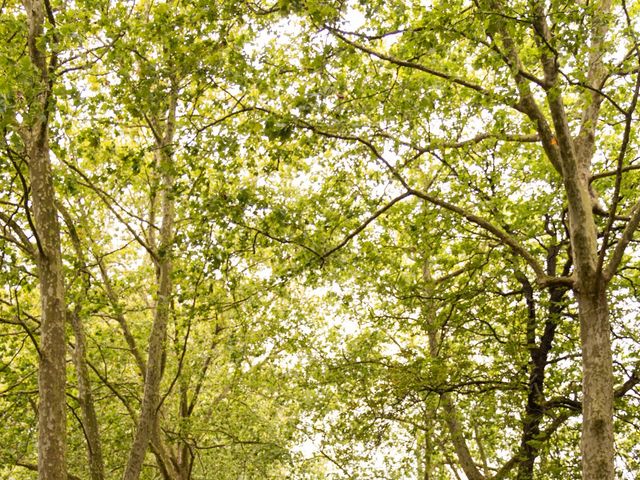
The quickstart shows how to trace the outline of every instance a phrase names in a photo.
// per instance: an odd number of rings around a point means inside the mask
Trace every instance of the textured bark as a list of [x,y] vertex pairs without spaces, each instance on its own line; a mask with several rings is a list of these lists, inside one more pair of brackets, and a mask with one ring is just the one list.
[[603,0],[595,4],[591,27],[590,52],[587,76],[587,83],[592,89],[586,93],[586,105],[582,116],[580,133],[576,139],[572,138],[560,91],[554,87],[548,90],[547,99],[562,158],[564,188],[567,195],[570,225],[570,233],[576,281],[574,291],[578,302],[579,310],[583,373],[583,421],[581,443],[583,480],[614,480],[613,397],[613,363],[606,291],[606,281],[598,264],[597,230],[593,215],[594,203],[597,199],[589,184],[591,164],[594,152],[596,131],[602,98],[599,91],[606,76],[602,63],[604,52],[604,39],[608,30],[608,16],[611,9],[611,0]]
[[[171,306],[172,284],[171,280],[172,268],[171,250],[174,236],[174,218],[175,214],[173,186],[174,182],[172,156],[169,150],[173,140],[177,99],[174,93],[168,111],[164,134],[158,141],[157,155],[161,177],[161,197],[162,219],[157,257],[158,288],[154,317],[149,343],[142,404],[134,439],[123,476],[123,480],[138,480],[149,443],[153,438],[155,449],[162,449],[157,426],[157,417],[160,404],[160,384],[163,372],[163,360],[166,349],[167,328]],[[169,457],[162,450],[157,452],[161,459]],[[163,462],[166,469],[170,469],[169,462]]]
[[38,477],[42,480],[63,480],[67,478],[65,453],[66,429],[65,383],[66,377],[65,354],[65,308],[59,225],[56,210],[49,148],[48,125],[50,99],[52,87],[49,76],[49,69],[55,58],[53,54],[49,65],[43,47],[45,5],[41,0],[23,0],[27,15],[29,56],[39,75],[39,93],[31,105],[33,120],[23,135],[28,158],[31,183],[31,199],[36,238],[38,243],[38,268],[41,309],[41,339],[38,380],[39,385],[38,452]]
[[588,182],[590,161],[575,158],[573,145],[567,144],[571,149],[563,153],[566,165],[564,181],[568,200],[571,242],[576,278],[575,293],[579,307],[580,327],[583,372],[583,420],[581,444],[583,480],[613,480],[615,476],[614,469],[613,408],[613,356],[610,337],[610,326],[605,279],[598,267],[598,253],[596,228],[592,208],[592,199]]
[[65,383],[66,379],[65,353],[65,311],[63,277],[61,259],[59,227],[54,206],[54,196],[48,147],[47,134],[44,130],[29,150],[33,212],[41,249],[38,263],[41,303],[41,353],[39,371],[39,400],[38,477],[43,480],[57,480],[66,478],[65,450],[66,424]]
[[612,367],[612,354],[606,292],[602,289],[585,289],[577,292],[580,316],[583,372],[583,420],[581,444],[583,480],[611,480],[615,479],[614,470],[613,402],[614,398],[614,383]]

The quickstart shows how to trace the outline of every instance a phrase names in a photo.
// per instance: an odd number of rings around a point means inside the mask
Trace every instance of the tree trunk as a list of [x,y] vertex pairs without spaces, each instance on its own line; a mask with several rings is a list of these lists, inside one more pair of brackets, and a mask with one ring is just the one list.
[[[583,397],[581,449],[582,459],[582,472],[584,480],[614,480],[613,395],[613,356],[611,347],[609,314],[606,293],[606,283],[598,265],[598,251],[596,227],[592,210],[592,200],[588,183],[588,162],[584,159],[577,160],[573,154],[574,148],[565,148],[565,176],[564,181],[568,200],[572,254],[575,267],[576,280],[574,289],[579,309],[583,383],[582,388]],[[561,144],[569,140],[560,139]]]
[[[160,383],[162,376],[162,361],[165,349],[167,326],[170,308],[170,297],[172,288],[171,281],[171,261],[167,252],[166,258],[161,259],[159,263],[160,278],[158,289],[158,295],[151,335],[149,341],[148,357],[141,411],[135,437],[131,450],[127,466],[123,478],[127,480],[137,480],[139,476],[152,432],[153,425],[160,399],[159,395]],[[163,219],[163,229],[172,234],[173,227],[167,228],[173,221],[173,206],[166,205],[165,210],[171,210],[170,214]]]
[[104,466],[97,417],[94,405],[86,359],[86,344],[83,326],[79,315],[78,308],[71,313],[71,321],[75,337],[74,362],[76,368],[78,383],[78,397],[82,413],[85,438],[87,443],[88,457],[89,467],[92,480],[104,480]]
[[[186,436],[181,436],[181,440],[177,446],[177,456],[176,461],[180,480],[189,480],[191,468],[193,458],[186,439],[185,441]],[[190,415],[187,394],[187,387],[184,383],[186,382],[181,382],[180,389],[180,402],[179,409],[180,417],[184,423],[188,422]],[[188,432],[180,432],[184,434]]]
[[[484,480],[485,478],[478,468],[469,449],[456,405],[452,397],[451,392],[446,392],[441,395],[440,400],[445,421],[458,463],[469,480]],[[427,300],[423,305],[422,310],[427,330],[429,345],[429,352],[432,359],[440,358],[439,343],[437,332],[436,312],[434,304],[431,300]],[[433,291],[435,286],[438,282],[432,278],[428,260],[423,263],[423,280],[425,283],[425,298],[429,298],[433,297]]]
[[[162,223],[160,231],[159,246],[156,253],[156,262],[158,277],[157,297],[151,334],[150,333],[143,397],[137,428],[123,477],[124,480],[138,480],[150,440],[159,437],[157,423],[158,409],[160,405],[160,384],[163,372],[163,360],[166,349],[167,328],[171,306],[172,281],[171,283],[172,267],[171,250],[174,236],[175,198],[172,190],[174,181],[173,174],[174,167],[171,153],[168,150],[173,142],[177,101],[175,92],[171,98],[167,114],[164,136],[157,143],[158,162],[161,176],[161,195]],[[154,429],[158,434],[154,436]],[[164,467],[170,468],[171,464]]]
[[43,130],[29,150],[32,198],[35,225],[41,250],[38,263],[41,303],[41,352],[39,370],[39,402],[38,472],[40,480],[66,480],[65,450],[66,418],[65,383],[66,379],[65,350],[65,311],[63,277],[61,258],[59,226],[54,205],[54,193],[52,181],[46,127]]
[[423,454],[418,459],[418,480],[431,480],[433,477],[433,453],[434,445],[431,437],[434,433],[434,426],[435,422],[431,411],[425,417],[425,424],[424,437],[422,442],[418,442],[418,452]]
[[577,292],[580,319],[583,374],[583,421],[581,445],[583,480],[614,480],[613,392],[614,388],[612,362],[612,354],[606,292],[604,288],[596,285],[593,289],[582,289]]
[[81,319],[82,303],[89,293],[90,283],[90,276],[81,242],[72,217],[63,205],[58,202],[57,207],[65,222],[76,256],[75,267],[80,273],[82,289],[76,300],[76,305],[72,311],[68,312],[75,339],[73,354],[73,359],[76,370],[78,389],[78,397],[82,414],[82,426],[87,446],[87,457],[89,465],[91,480],[105,480],[104,465],[98,422],[91,390],[91,384],[87,365],[86,346],[86,340],[83,323]]
[[[517,274],[516,278],[522,284],[528,312],[527,319],[527,343],[530,357],[529,364],[529,375],[527,401],[525,408],[517,476],[516,480],[533,480],[535,462],[540,453],[539,439],[544,412],[545,390],[545,374],[549,356],[553,343],[557,326],[563,309],[562,301],[568,288],[561,286],[549,286],[549,303],[546,310],[546,318],[542,335],[538,341],[536,337],[537,323],[537,310],[533,286],[524,274]],[[557,244],[548,249],[546,273],[551,276],[557,276],[557,258],[560,248]],[[571,263],[566,262],[563,274],[568,274]]]
[[64,288],[61,255],[60,230],[56,210],[49,149],[48,122],[52,86],[49,77],[49,68],[56,58],[53,53],[49,65],[42,44],[44,36],[44,6],[42,0],[23,0],[28,22],[28,42],[30,59],[39,74],[38,94],[31,105],[33,121],[25,130],[22,136],[27,152],[31,184],[31,199],[36,239],[38,244],[38,268],[41,309],[41,343],[39,364],[38,475],[41,480],[63,480],[67,479],[65,453],[66,431],[66,414],[65,391],[66,372],[65,357],[66,350]]
[[[159,265],[160,276],[158,290],[158,295],[151,334],[149,340],[148,356],[141,411],[135,437],[123,478],[125,480],[138,480],[150,438],[160,398],[159,394],[162,375],[162,361],[165,350],[167,327],[170,309],[170,298],[172,287],[171,280],[172,262],[167,251],[166,256],[160,260]],[[165,209],[168,214],[163,220],[163,226],[162,230],[172,238],[173,225],[173,200],[165,201]]]

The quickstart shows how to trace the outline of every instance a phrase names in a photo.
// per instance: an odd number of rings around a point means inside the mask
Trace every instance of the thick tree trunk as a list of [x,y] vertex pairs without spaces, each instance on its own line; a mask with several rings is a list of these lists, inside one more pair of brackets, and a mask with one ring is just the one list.
[[[606,293],[606,282],[598,267],[598,251],[596,227],[592,210],[592,200],[588,185],[589,171],[589,164],[586,160],[573,157],[573,148],[566,148],[565,175],[564,181],[568,200],[572,253],[575,266],[576,283],[574,289],[579,309],[583,383],[583,421],[581,443],[582,465],[583,480],[614,480],[613,395],[613,356],[611,346],[609,314]],[[560,139],[561,144],[569,140]]]
[[28,156],[31,185],[31,199],[36,238],[38,243],[38,272],[40,285],[41,319],[41,343],[39,364],[38,475],[41,480],[63,480],[67,478],[65,457],[66,425],[65,385],[66,377],[65,355],[66,351],[64,289],[61,256],[60,231],[55,203],[49,147],[48,126],[51,86],[46,55],[41,42],[44,36],[44,3],[40,0],[23,0],[28,22],[28,41],[30,60],[39,73],[38,94],[32,104],[34,122],[26,128],[23,137]]
[[577,292],[580,317],[583,373],[583,421],[581,445],[583,480],[614,480],[614,450],[613,417],[614,384],[612,366],[612,354],[608,305],[605,288],[596,286],[595,288],[582,290]]
[[39,401],[38,473],[41,480],[66,480],[65,448],[66,420],[65,384],[66,379],[65,350],[65,306],[60,244],[59,226],[54,205],[54,196],[46,130],[43,131],[29,150],[32,197],[35,224],[41,250],[38,263],[41,303],[41,352],[39,370]]
[[[582,387],[583,399],[583,421],[581,443],[583,480],[614,480],[613,393],[613,356],[611,347],[609,313],[606,292],[606,282],[597,267],[597,248],[595,224],[591,210],[591,201],[586,180],[581,179],[575,182],[564,182],[570,184],[567,192],[569,201],[570,223],[573,256],[576,267],[576,284],[574,289],[579,309],[583,383]],[[570,188],[572,184],[582,184],[578,195]]]
[[606,294],[606,283],[597,266],[598,255],[595,224],[592,211],[592,202],[588,187],[588,173],[584,173],[584,166],[581,170],[565,172],[565,181],[569,206],[572,250],[575,265],[576,283],[574,290],[579,308],[581,345],[583,372],[583,421],[581,443],[583,480],[613,480],[615,476],[614,469],[613,406],[613,358],[611,344],[608,305]]

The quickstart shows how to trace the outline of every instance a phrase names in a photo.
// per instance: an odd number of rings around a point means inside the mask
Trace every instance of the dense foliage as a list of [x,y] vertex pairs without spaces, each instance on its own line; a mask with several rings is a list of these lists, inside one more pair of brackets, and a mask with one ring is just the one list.
[[[498,1],[324,1],[234,2],[6,0],[0,7],[0,128],[0,477],[15,479],[393,479],[634,479],[640,475],[640,323],[638,319],[640,176],[637,102],[640,90],[640,3],[629,0],[592,2]],[[62,384],[67,415],[63,452],[46,462],[48,383],[50,313],[45,313],[57,247],[64,286],[64,342]],[[54,187],[48,224],[39,188],[41,178]]]

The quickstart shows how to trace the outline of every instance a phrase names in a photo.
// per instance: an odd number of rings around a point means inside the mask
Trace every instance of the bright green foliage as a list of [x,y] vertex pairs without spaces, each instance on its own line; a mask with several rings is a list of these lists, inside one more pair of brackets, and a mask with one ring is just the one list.
[[[142,2],[53,2],[47,35],[56,35],[58,51],[50,135],[61,215],[68,310],[79,314],[87,339],[87,358],[107,478],[120,478],[128,458],[144,388],[143,370],[157,297],[155,252],[162,218],[160,209],[163,169],[157,153],[173,94],[177,97],[176,132],[171,146],[176,235],[172,246],[156,254],[173,258],[173,290],[158,417],[161,439],[184,474],[182,479],[464,479],[462,444],[482,478],[579,478],[581,359],[577,304],[567,283],[541,283],[534,262],[550,277],[570,277],[573,267],[562,178],[545,155],[535,124],[518,109],[520,90],[505,55],[507,31],[528,77],[542,78],[541,45],[532,33],[532,2],[274,2]],[[19,132],[34,94],[30,63],[24,61],[25,17],[20,4],[6,1],[1,10],[0,85],[0,224],[0,423],[0,478],[36,478],[38,299],[35,272],[36,239],[27,212],[28,166]],[[607,259],[638,203],[637,125],[633,93],[638,77],[638,2],[614,3],[603,61],[608,71],[590,181],[605,210],[615,202],[617,219],[596,218]],[[609,288],[616,377],[616,463],[619,479],[638,476],[638,255],[636,234]],[[586,84],[591,23],[601,15],[596,5],[546,5],[553,23],[554,45],[564,74],[556,88],[564,97],[569,124],[577,136],[584,105],[593,100]],[[77,478],[90,478],[76,368],[70,363],[68,378],[68,472]],[[162,471],[161,458],[150,447],[141,478],[172,478]],[[535,82],[527,87],[541,104],[546,90]],[[626,108],[631,110],[628,146],[623,147]],[[75,347],[75,333],[68,327],[69,359]]]

